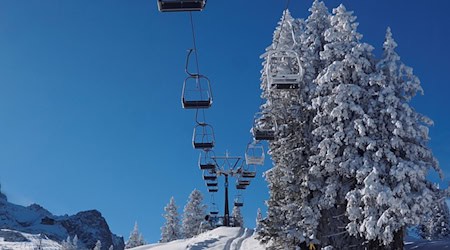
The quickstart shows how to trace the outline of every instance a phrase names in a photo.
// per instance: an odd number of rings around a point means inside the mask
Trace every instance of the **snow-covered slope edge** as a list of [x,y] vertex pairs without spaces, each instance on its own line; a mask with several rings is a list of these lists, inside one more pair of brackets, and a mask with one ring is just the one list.
[[29,234],[7,229],[0,229],[0,249],[23,250],[33,250],[37,249],[48,250],[59,250],[62,246],[57,242],[50,239],[44,235],[38,234]]

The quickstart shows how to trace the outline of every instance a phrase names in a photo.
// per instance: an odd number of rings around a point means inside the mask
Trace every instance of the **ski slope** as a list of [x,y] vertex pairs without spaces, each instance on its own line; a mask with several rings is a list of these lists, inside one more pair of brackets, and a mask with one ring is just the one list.
[[213,250],[235,250],[239,249],[246,250],[263,250],[266,248],[258,242],[253,236],[253,230],[233,227],[220,227],[201,234],[195,237],[188,239],[178,240],[166,243],[161,243],[153,244],[132,248],[134,250],[145,250],[149,249],[154,250],[206,250],[204,249]]
[[[166,243],[161,243],[153,244],[132,248],[132,250],[239,250],[263,250],[267,248],[263,245],[262,245],[255,239],[253,230],[249,229],[226,227],[220,227],[201,234],[193,238],[178,240]],[[405,250],[450,249],[450,240],[432,241],[427,241],[415,239],[408,239],[405,243]]]

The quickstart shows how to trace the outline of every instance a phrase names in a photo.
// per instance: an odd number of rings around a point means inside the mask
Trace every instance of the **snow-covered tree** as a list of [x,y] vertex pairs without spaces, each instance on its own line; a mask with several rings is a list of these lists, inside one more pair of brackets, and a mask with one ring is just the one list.
[[437,240],[442,239],[449,238],[450,234],[450,215],[448,207],[446,201],[442,198],[435,204],[432,209],[432,213],[425,219],[423,223],[419,225],[417,229],[418,233],[423,239],[430,240]]
[[114,250],[114,246],[112,244],[109,248],[109,250]]
[[138,246],[145,245],[145,240],[144,240],[142,235],[139,231],[137,222],[136,221],[133,230],[130,234],[129,238],[125,245],[125,249],[137,247]]
[[368,134],[372,134],[376,139],[366,145],[370,153],[366,158],[367,162],[371,162],[371,170],[368,166],[365,172],[359,171],[357,188],[347,195],[348,205],[347,210],[351,222],[348,227],[350,233],[364,237],[374,246],[389,245],[393,248],[403,248],[403,237],[406,227],[419,224],[432,213],[433,204],[437,202],[437,188],[425,178],[430,170],[434,170],[441,175],[441,171],[436,160],[427,145],[429,140],[428,127],[433,123],[430,119],[416,112],[410,105],[411,98],[418,92],[422,92],[418,78],[413,74],[412,69],[404,65],[395,51],[397,45],[393,39],[389,28],[383,46],[383,57],[377,64],[377,73],[371,80],[374,86],[380,88],[373,96],[377,103],[373,111],[370,129],[366,130]]
[[[316,0],[310,10],[311,14],[305,22],[294,20],[286,11],[282,20],[288,24],[280,23],[275,32],[273,45],[266,49],[293,49],[300,54],[300,61],[305,73],[298,90],[272,90],[267,85],[267,53],[263,55],[265,60],[261,80],[262,98],[267,100],[261,107],[262,113],[273,118],[277,126],[276,139],[269,144],[274,167],[265,173],[269,188],[269,195],[267,217],[263,219],[259,237],[264,242],[271,242],[274,249],[293,249],[313,244],[343,249],[353,245],[375,249],[399,249],[403,247],[403,235],[405,227],[420,223],[431,210],[436,190],[426,178],[427,172],[433,169],[440,173],[438,165],[427,145],[430,120],[412,109],[409,102],[416,93],[421,91],[420,82],[409,67],[403,64],[394,50],[396,46],[388,29],[382,60],[377,60],[372,53],[373,47],[360,41],[362,35],[357,32],[356,17],[342,5],[334,9],[331,16],[323,3]],[[289,29],[299,31],[300,35],[294,32],[289,36]]]
[[261,224],[263,220],[263,216],[262,215],[261,210],[262,209],[258,208],[257,213],[256,220],[255,233],[258,233],[261,229],[262,225]]
[[200,225],[204,219],[206,215],[206,206],[203,202],[203,197],[200,191],[195,188],[191,193],[188,201],[184,208],[183,212],[182,225],[182,233],[184,238],[190,238],[198,234]]
[[244,227],[244,222],[243,217],[240,210],[240,207],[236,206],[234,206],[232,211],[232,215],[235,228],[236,227]]
[[163,216],[166,220],[165,224],[161,229],[161,237],[160,241],[161,243],[168,242],[179,239],[181,238],[180,223],[180,221],[177,209],[178,209],[175,203],[174,197],[171,197],[169,204],[164,208],[165,212],[166,212]]
[[[61,243],[62,249],[63,250],[76,250],[78,249],[78,245],[75,245],[74,242],[70,236],[69,236]],[[76,235],[74,238],[76,237],[78,240],[78,238]],[[76,240],[76,244],[78,243]]]
[[98,240],[97,241],[94,248],[92,249],[95,250],[101,250],[102,246],[101,242],[102,241]]

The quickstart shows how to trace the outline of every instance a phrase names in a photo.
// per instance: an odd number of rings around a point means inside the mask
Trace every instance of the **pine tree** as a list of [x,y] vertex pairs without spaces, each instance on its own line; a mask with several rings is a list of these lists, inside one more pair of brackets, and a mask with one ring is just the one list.
[[450,234],[450,215],[449,210],[444,198],[441,198],[433,207],[432,212],[433,213],[426,217],[423,223],[418,226],[417,229],[418,234],[424,239],[429,240],[438,240],[442,239],[449,238]]
[[109,250],[114,250],[114,246],[112,244],[109,248]]
[[255,233],[258,233],[261,229],[262,225],[261,224],[263,220],[263,216],[262,215],[261,210],[262,209],[258,208],[257,213],[256,220]]
[[[440,173],[438,165],[427,145],[430,120],[412,109],[408,103],[417,92],[421,92],[420,83],[410,68],[401,63],[394,50],[396,46],[388,30],[383,57],[378,63],[372,53],[373,47],[360,41],[362,35],[357,32],[356,17],[341,4],[330,16],[323,3],[316,0],[310,10],[311,14],[305,22],[293,19],[287,12],[275,32],[273,44],[267,51],[279,48],[297,50],[301,56],[300,60],[305,74],[298,90],[271,90],[267,85],[267,54],[262,55],[265,59],[261,85],[262,97],[267,100],[261,107],[262,113],[273,118],[277,126],[276,139],[270,142],[270,153],[274,166],[265,175],[269,188],[269,195],[267,217],[262,220],[258,238],[264,243],[271,242],[274,249],[286,249],[305,248],[310,243],[342,249],[352,245],[377,249],[401,249],[403,245],[403,235],[405,227],[419,223],[431,212],[431,204],[436,201],[436,190],[426,179],[427,172],[433,169]],[[262,118],[260,123],[267,122]]]
[[62,248],[60,249],[65,250],[77,250],[78,246],[74,245],[74,244],[70,236],[68,236],[61,244]]
[[135,222],[134,228],[132,232],[131,231],[128,241],[126,242],[125,249],[137,247],[138,246],[145,245],[145,242],[142,235],[139,231],[137,222]]
[[94,248],[92,249],[95,250],[101,250],[102,246],[101,242],[102,241],[98,240],[97,241]]
[[79,236],[75,235],[72,241],[72,243],[75,248],[75,249],[79,249],[80,247],[79,246],[78,237]]
[[177,209],[178,209],[175,203],[174,197],[171,197],[169,204],[164,208],[165,212],[166,212],[163,216],[166,220],[165,224],[161,229],[161,237],[160,241],[161,243],[168,242],[179,239],[181,238],[180,225],[179,217]]
[[190,238],[198,234],[200,225],[204,219],[206,214],[206,205],[203,204],[203,197],[200,191],[195,188],[191,193],[188,201],[184,208],[183,212],[182,225],[182,231],[184,238]]
[[428,127],[433,123],[430,119],[418,113],[410,106],[409,102],[414,95],[422,92],[418,78],[413,74],[412,69],[404,65],[395,51],[397,45],[393,39],[389,28],[383,46],[384,53],[382,58],[377,64],[377,72],[371,80],[374,86],[380,88],[374,95],[377,103],[372,113],[371,125],[367,132],[376,139],[367,144],[369,154],[366,161],[371,163],[371,170],[368,166],[364,172],[359,170],[358,187],[347,194],[348,206],[347,211],[351,222],[348,227],[351,234],[360,235],[370,241],[369,247],[384,249],[383,245],[396,249],[403,247],[403,236],[406,227],[419,224],[432,213],[433,204],[438,200],[438,190],[426,177],[429,170],[434,170],[441,174],[438,164],[427,144],[429,140]]
[[240,210],[240,207],[236,206],[234,206],[232,211],[232,215],[235,227],[244,227],[244,222],[243,217]]

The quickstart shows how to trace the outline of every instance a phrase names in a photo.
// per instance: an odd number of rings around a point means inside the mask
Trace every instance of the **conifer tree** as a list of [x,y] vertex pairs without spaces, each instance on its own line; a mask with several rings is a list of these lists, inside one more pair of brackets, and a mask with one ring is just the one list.
[[258,208],[257,213],[256,220],[255,233],[258,233],[261,229],[262,225],[261,224],[263,220],[263,216],[262,215],[261,210],[262,209]]
[[240,207],[236,206],[234,206],[232,212],[232,216],[234,220],[234,226],[237,227],[244,227],[244,222],[243,217],[240,210]]
[[92,249],[95,250],[101,250],[102,246],[101,242],[102,241],[98,240],[97,241],[94,248]]
[[191,193],[188,201],[184,208],[183,212],[182,225],[182,233],[184,238],[190,238],[198,234],[200,225],[204,219],[206,214],[206,206],[203,202],[203,197],[200,191],[195,188]]
[[177,209],[178,209],[175,203],[174,197],[171,197],[169,204],[164,208],[165,212],[166,212],[163,216],[166,220],[166,221],[163,227],[161,227],[161,237],[160,241],[161,243],[168,242],[179,239],[181,238],[180,223],[180,221]]
[[133,230],[130,234],[129,238],[125,245],[125,249],[137,247],[138,246],[145,245],[145,242],[142,235],[139,231],[137,222],[136,221]]
[[[298,50],[305,74],[298,90],[271,90],[267,84],[267,53],[262,56],[265,60],[261,84],[262,96],[266,101],[261,107],[262,113],[273,118],[277,126],[276,139],[269,144],[274,166],[265,175],[269,188],[269,195],[267,217],[262,220],[259,238],[264,243],[271,242],[274,249],[285,249],[306,248],[310,243],[344,250],[351,245],[379,249],[401,249],[403,245],[403,234],[406,227],[420,223],[431,212],[432,204],[437,201],[436,190],[426,178],[427,172],[433,169],[440,174],[438,164],[427,145],[430,120],[412,109],[409,102],[416,93],[422,91],[418,78],[414,76],[411,69],[403,64],[394,50],[396,46],[389,31],[385,39],[383,58],[377,62],[372,53],[373,47],[360,41],[362,35],[357,32],[356,17],[342,5],[334,9],[330,16],[323,3],[316,0],[310,10],[311,14],[305,22],[295,20],[286,11],[281,22],[275,32],[273,44],[267,51],[279,48]],[[301,33],[289,32],[289,28]],[[265,123],[267,119],[258,122]]]

